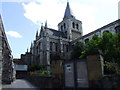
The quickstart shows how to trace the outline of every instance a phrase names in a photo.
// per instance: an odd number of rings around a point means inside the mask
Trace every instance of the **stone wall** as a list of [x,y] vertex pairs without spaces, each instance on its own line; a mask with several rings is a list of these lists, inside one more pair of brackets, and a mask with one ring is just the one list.
[[100,88],[102,83],[101,81],[103,77],[103,71],[104,73],[103,69],[104,65],[103,67],[103,58],[101,54],[102,54],[100,51],[96,50],[94,51],[86,53],[88,54],[87,57],[87,63],[88,73],[89,87],[94,88],[92,87],[99,88]]
[[37,87],[42,89],[47,88],[52,88],[52,78],[51,77],[39,76],[32,76],[28,75],[25,79],[27,80]]
[[88,70],[88,74],[89,80],[100,80],[103,76],[103,70],[102,69],[103,65],[100,59],[100,55],[90,55],[88,56],[87,57],[87,62]]
[[102,80],[102,84],[103,88],[117,88],[113,90],[117,90],[120,89],[120,76],[116,75],[107,75],[103,77]]

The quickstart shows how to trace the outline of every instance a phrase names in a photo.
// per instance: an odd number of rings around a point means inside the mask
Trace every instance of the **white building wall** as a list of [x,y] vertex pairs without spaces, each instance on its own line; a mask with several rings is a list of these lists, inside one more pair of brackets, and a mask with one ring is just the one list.
[[18,71],[27,71],[28,67],[27,65],[19,65],[15,64],[15,70]]

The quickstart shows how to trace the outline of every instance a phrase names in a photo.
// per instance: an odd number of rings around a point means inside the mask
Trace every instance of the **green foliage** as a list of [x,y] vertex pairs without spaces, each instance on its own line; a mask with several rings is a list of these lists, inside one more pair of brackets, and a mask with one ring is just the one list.
[[120,33],[112,35],[114,34],[110,33],[104,32],[102,37],[99,37],[96,35],[93,36],[92,40],[91,40],[85,45],[85,49],[83,50],[81,54],[83,54],[79,57],[86,57],[86,53],[90,51],[97,50],[101,50],[103,52],[103,56],[105,61],[116,61],[120,60]]
[[51,76],[51,71],[46,70],[45,67],[46,66],[40,65],[42,66],[34,65],[30,67],[29,68],[28,70],[30,71],[30,75],[35,76]]
[[115,66],[117,66],[115,62],[112,61],[108,62],[106,60],[104,65],[106,69],[110,71],[115,72],[117,67]]
[[45,70],[40,70],[38,71],[30,72],[30,75],[35,76],[51,76],[51,71]]
[[110,71],[111,71],[116,68],[117,68],[116,71],[116,72],[120,71],[118,68],[120,68],[120,33],[112,35],[114,34],[110,33],[104,32],[102,37],[97,37],[99,36],[95,35],[92,37],[92,41],[91,39],[87,44],[83,45],[85,44],[81,44],[84,46],[80,47],[82,46],[78,44],[80,43],[76,43],[76,44],[73,49],[73,52],[72,53],[75,58],[78,58],[79,55],[79,58],[86,58],[87,52],[93,51],[96,50],[100,50],[102,51],[105,63],[105,68],[109,70]]
[[92,40],[91,40],[87,43],[85,44],[84,49],[81,53],[80,59],[81,58],[86,58],[87,52],[97,50],[99,49],[99,46],[102,41],[102,38],[101,38],[96,35],[95,34],[92,38]]
[[29,72],[30,71],[43,70],[45,69],[45,67],[41,65],[42,66],[34,65],[28,68]]
[[82,50],[83,52],[84,46],[85,45],[81,42],[77,42],[73,48],[72,54],[72,58],[75,59],[79,59],[79,55],[80,57]]
[[51,71],[44,70],[40,72],[40,75],[43,76],[51,76]]

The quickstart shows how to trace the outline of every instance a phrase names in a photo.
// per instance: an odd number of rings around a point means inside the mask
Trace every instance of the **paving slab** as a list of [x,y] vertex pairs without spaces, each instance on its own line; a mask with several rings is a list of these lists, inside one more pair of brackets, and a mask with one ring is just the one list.
[[2,85],[2,90],[20,90],[18,89],[24,90],[28,90],[26,89],[31,90],[37,90],[37,87],[36,87],[29,82],[23,79],[16,79],[13,83],[5,85]]

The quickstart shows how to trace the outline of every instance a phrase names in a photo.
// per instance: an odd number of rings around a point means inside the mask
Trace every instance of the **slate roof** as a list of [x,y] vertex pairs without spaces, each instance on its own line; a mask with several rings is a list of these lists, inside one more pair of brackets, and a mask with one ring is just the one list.
[[66,38],[66,37],[65,33],[64,33],[60,31],[58,31],[54,29],[49,28],[49,30],[53,32],[53,35],[59,37]]
[[71,9],[70,8],[69,2],[67,2],[66,10],[65,11],[64,18],[63,19],[70,17],[75,18],[73,14]]

